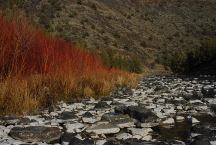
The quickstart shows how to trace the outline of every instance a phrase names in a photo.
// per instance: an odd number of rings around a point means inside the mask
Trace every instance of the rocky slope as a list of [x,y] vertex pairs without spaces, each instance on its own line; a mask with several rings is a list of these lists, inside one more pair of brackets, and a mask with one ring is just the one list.
[[22,117],[8,116],[4,116],[0,118],[0,144],[8,145],[11,144],[19,145],[28,143],[32,144],[47,145],[45,144],[80,145],[147,145],[182,145],[186,144],[197,145],[216,145],[215,129],[216,125],[216,76],[185,77],[172,77],[149,77],[142,80],[136,89],[132,90],[124,88],[116,90],[111,96],[99,100],[91,99],[84,100],[78,103],[73,103],[67,104],[62,102],[53,110],[43,110],[40,114],[36,115]]
[[[17,5],[26,15],[37,23],[41,25],[48,31],[56,35],[62,36],[66,39],[76,43],[85,48],[94,49],[102,51],[112,49],[120,52],[126,56],[133,54],[144,60],[146,64],[152,64],[160,53],[157,52],[172,51],[184,48],[188,49],[198,47],[200,46],[200,40],[207,37],[211,37],[216,35],[216,13],[215,9],[216,5],[216,0],[72,0],[74,1],[66,0],[21,0]],[[5,1],[0,1],[1,6],[4,8],[9,7]]]

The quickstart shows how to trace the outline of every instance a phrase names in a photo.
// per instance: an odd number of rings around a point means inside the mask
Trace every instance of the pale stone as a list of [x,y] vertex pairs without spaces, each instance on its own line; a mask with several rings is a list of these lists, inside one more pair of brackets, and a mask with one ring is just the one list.
[[177,122],[181,122],[184,121],[185,118],[182,116],[176,116],[176,120]]
[[151,105],[145,107],[148,109],[152,109],[156,108],[156,105],[154,104],[149,104]]
[[171,114],[176,114],[176,110],[173,108],[169,108],[171,109],[164,109],[162,110],[166,113],[163,113],[168,116]]
[[66,128],[68,133],[71,133],[80,132],[80,129],[84,128],[84,124],[79,123],[75,123],[71,124],[67,123],[66,125],[65,123],[65,128]]
[[147,136],[150,132],[154,131],[150,128],[128,128],[128,129],[132,134],[133,136],[138,135],[140,135],[142,137]]
[[81,140],[83,140],[82,136],[79,134],[78,133],[75,137]]
[[207,100],[209,104],[216,104],[216,98],[205,98],[206,102]]
[[87,129],[86,132],[91,133],[92,132],[98,134],[111,134],[118,133],[120,130],[120,128],[114,125],[109,123],[110,124],[100,124],[93,127]]
[[183,107],[179,105],[180,106],[177,106],[178,111],[179,110],[183,110]]
[[192,104],[199,103],[203,104],[203,102],[199,100],[190,100],[189,102]]
[[138,103],[134,102],[120,102],[123,104],[127,106],[138,106]]
[[152,136],[150,135],[148,135],[144,137],[143,136],[142,140],[149,141],[153,140],[152,139]]
[[158,112],[156,113],[156,114],[158,118],[163,119],[167,117],[163,114],[164,113]]
[[81,116],[87,112],[88,111],[80,111],[75,115],[80,116]]
[[141,123],[141,127],[146,128],[154,127],[155,126],[159,125],[159,123]]
[[51,112],[50,115],[53,116],[58,116],[58,113],[56,112]]
[[191,133],[191,137],[193,137],[193,138],[201,135],[202,134],[196,133]]
[[132,138],[132,135],[128,133],[121,133],[123,134],[118,134],[116,137],[117,139],[122,140],[123,139],[124,140],[130,138]]
[[95,139],[99,139],[100,138],[98,134],[94,134],[90,136],[92,137],[90,138]]
[[159,99],[158,98],[157,103],[165,103],[165,99]]
[[139,140],[143,137],[141,135],[135,135],[131,138],[135,138]]
[[174,124],[175,122],[173,118],[168,118],[168,119],[162,122],[162,124]]
[[126,128],[135,126],[134,124],[134,120],[127,115],[116,115],[106,114],[101,118],[104,120],[108,121],[117,126],[121,128]]
[[116,124],[118,127],[123,128],[134,127],[134,125],[135,127],[134,122],[126,122],[124,123],[120,123]]
[[96,143],[96,145],[103,145],[108,141],[104,140],[97,140]]
[[210,141],[211,145],[216,145],[216,141]]
[[65,103],[64,103],[60,106],[63,108],[67,108],[67,104]]
[[93,118],[91,118],[83,117],[82,120],[85,124],[86,123],[92,124],[98,121],[97,119]]
[[196,124],[201,122],[200,121],[193,117],[192,118],[192,124]]
[[111,105],[112,101],[104,101],[109,105]]

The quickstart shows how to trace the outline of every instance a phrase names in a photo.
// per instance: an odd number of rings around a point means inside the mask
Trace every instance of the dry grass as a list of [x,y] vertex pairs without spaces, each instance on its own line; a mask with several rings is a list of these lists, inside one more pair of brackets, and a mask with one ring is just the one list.
[[142,75],[143,76],[158,75],[170,75],[174,73],[168,68],[165,68],[165,66],[158,64],[157,63],[153,69],[148,69],[150,68],[145,67],[143,72]]
[[69,101],[76,99],[77,100],[81,99],[84,97],[96,97],[108,95],[113,88],[117,86],[127,85],[129,84],[134,85],[130,82],[136,82],[137,75],[124,72],[117,69],[111,69],[104,66],[100,58],[94,55],[76,47],[60,39],[48,36],[39,30],[31,27],[28,23],[22,21],[8,20],[4,17],[0,15],[0,97],[0,114],[27,114],[36,111],[41,108],[48,107],[53,105],[60,100]]
[[71,76],[33,75],[24,78],[10,77],[6,78],[0,82],[0,110],[1,110],[0,114],[27,114],[49,106],[53,105],[57,102],[62,100],[66,101],[79,100],[88,97],[99,97],[107,95],[111,92],[114,87],[118,86],[127,85],[133,85],[137,80],[137,74],[128,74],[124,72],[118,73],[120,72],[113,72],[112,75],[105,74],[101,74],[100,76],[95,75],[91,76]]

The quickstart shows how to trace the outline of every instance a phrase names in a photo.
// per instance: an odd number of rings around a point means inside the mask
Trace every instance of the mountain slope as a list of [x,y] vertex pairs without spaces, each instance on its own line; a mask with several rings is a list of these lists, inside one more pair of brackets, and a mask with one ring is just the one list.
[[[153,64],[155,60],[161,58],[161,54],[165,51],[178,51],[178,49],[188,49],[198,47],[200,47],[200,40],[207,37],[211,37],[216,35],[216,13],[215,9],[216,5],[216,0],[135,0],[54,0],[22,0],[23,2],[18,5],[19,9],[25,12],[25,14],[37,23],[43,26],[47,31],[51,32],[55,35],[64,37],[67,40],[75,43],[83,47],[95,50],[101,52],[106,50],[110,51],[111,49],[115,52],[120,52],[120,54],[128,57],[133,56],[137,56],[144,64],[149,65]],[[0,4],[5,8],[4,1]],[[8,7],[12,5],[7,4]]]

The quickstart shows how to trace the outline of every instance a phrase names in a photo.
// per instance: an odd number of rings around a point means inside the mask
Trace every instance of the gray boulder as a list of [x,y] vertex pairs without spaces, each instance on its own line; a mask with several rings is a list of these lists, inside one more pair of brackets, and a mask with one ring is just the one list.
[[127,109],[126,113],[130,115],[129,116],[134,118],[138,120],[142,123],[152,122],[156,122],[158,118],[151,110],[145,108],[145,107],[138,105],[140,106],[129,106]]
[[49,143],[54,141],[59,140],[62,134],[61,130],[60,129],[56,127],[52,127],[36,126],[31,126],[27,127],[16,127],[12,128],[9,134],[12,138],[26,142],[44,142]]

